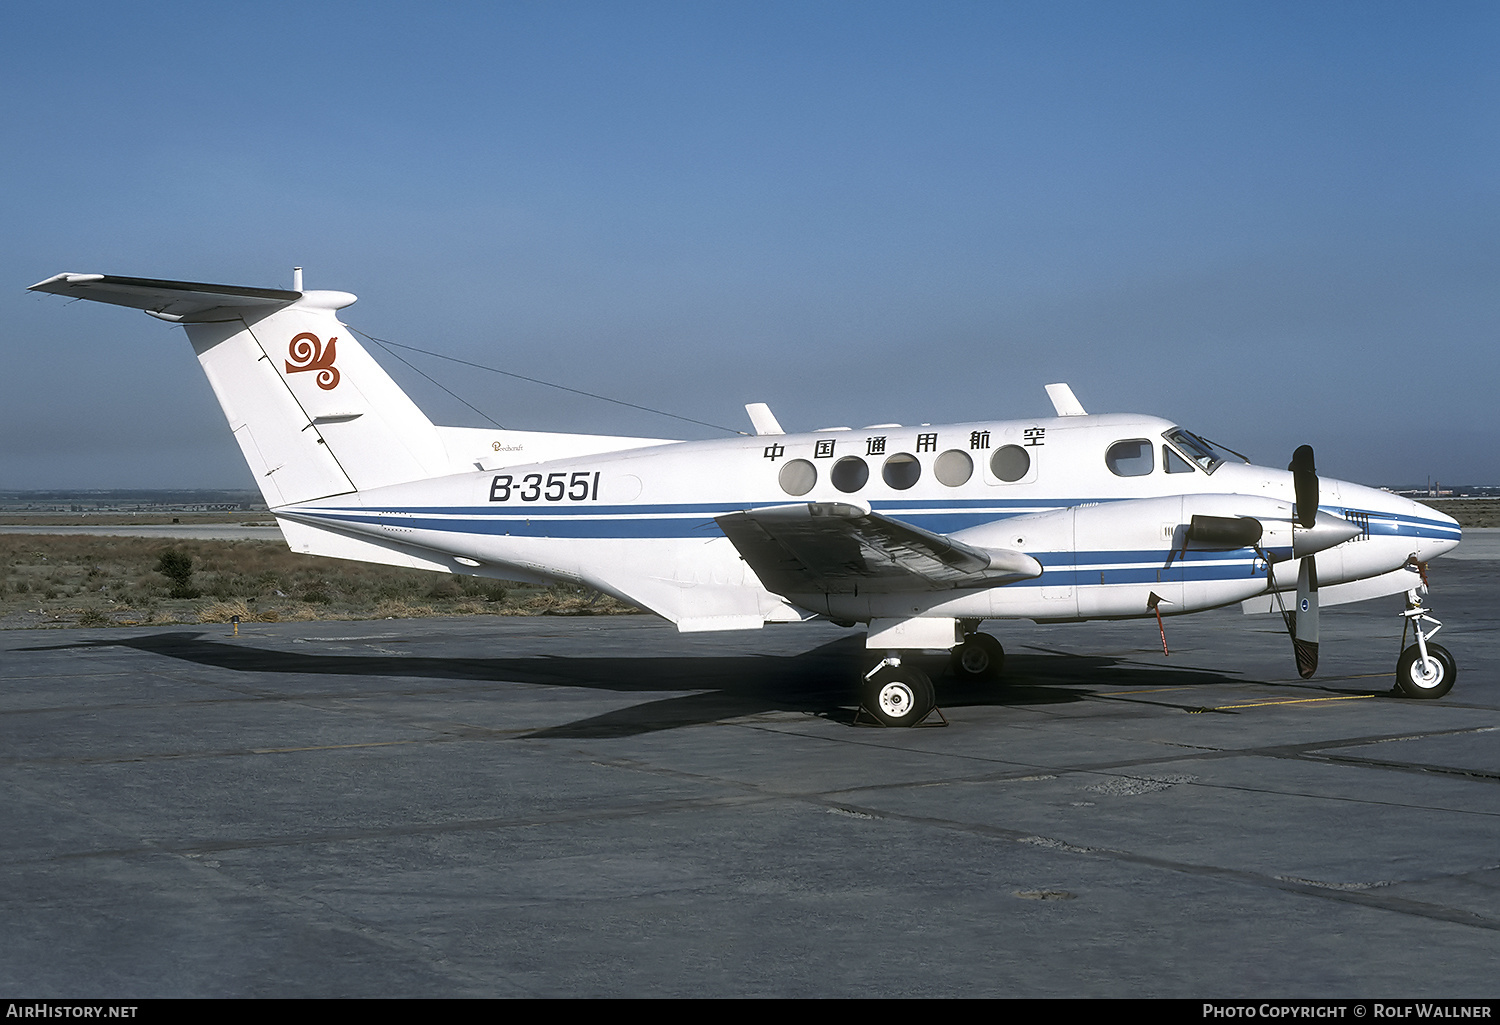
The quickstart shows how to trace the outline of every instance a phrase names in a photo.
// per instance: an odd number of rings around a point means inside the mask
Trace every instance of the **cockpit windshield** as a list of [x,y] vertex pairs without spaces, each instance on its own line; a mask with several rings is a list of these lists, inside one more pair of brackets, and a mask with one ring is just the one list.
[[1164,434],[1163,437],[1206,472],[1212,474],[1222,463],[1234,459],[1248,463],[1248,459],[1232,450],[1218,446],[1184,429],[1178,428]]

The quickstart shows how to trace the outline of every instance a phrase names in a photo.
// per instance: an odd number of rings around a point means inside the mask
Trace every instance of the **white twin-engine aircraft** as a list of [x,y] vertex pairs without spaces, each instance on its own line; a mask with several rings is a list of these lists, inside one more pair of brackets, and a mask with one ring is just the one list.
[[1316,476],[1310,447],[1298,449],[1287,472],[1259,466],[1168,421],[1137,415],[1088,415],[1065,384],[1047,386],[1056,417],[946,425],[881,425],[786,435],[764,403],[746,407],[757,434],[724,440],[685,441],[435,426],[369,355],[335,313],[356,300],[349,292],[303,290],[299,269],[291,291],[65,272],[30,289],[137,308],[185,329],[269,506],[294,552],[511,580],[575,583],[654,611],[684,631],[741,630],[823,616],[841,625],[868,624],[867,646],[879,655],[860,692],[864,708],[887,725],[915,725],[935,708],[932,681],[903,651],[951,650],[953,672],[970,680],[998,676],[1004,650],[978,627],[984,620],[1020,618],[1052,622],[1170,616],[1243,603],[1246,611],[1284,612],[1304,679],[1317,667],[1317,608],[1405,591],[1416,640],[1399,658],[1398,686],[1413,697],[1441,697],[1454,684],[1456,663],[1431,637],[1441,625],[1420,604],[1426,562],[1456,547],[1462,534],[1454,519],[1391,493]]

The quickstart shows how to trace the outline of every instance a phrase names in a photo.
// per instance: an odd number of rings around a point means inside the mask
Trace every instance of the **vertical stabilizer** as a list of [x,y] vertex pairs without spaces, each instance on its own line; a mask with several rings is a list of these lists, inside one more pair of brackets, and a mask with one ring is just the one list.
[[274,508],[297,502],[355,491],[356,487],[310,419],[281,379],[242,319],[222,322],[186,325],[190,339],[242,453],[268,505]]

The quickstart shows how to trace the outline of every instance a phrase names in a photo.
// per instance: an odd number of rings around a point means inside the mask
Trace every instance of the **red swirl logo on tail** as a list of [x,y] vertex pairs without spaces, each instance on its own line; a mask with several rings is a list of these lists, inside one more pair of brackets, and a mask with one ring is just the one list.
[[334,366],[336,337],[331,337],[325,346],[317,336],[311,333],[301,333],[292,339],[289,346],[290,361],[286,363],[286,373],[318,370],[316,381],[322,390],[333,390],[340,381],[340,371]]

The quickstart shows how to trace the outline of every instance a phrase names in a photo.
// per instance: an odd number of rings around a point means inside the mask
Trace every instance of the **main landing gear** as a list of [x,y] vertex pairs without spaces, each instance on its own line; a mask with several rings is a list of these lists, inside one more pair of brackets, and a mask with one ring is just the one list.
[[[1457,674],[1456,662],[1446,648],[1431,642],[1431,638],[1441,629],[1442,624],[1422,606],[1422,599],[1417,588],[1407,591],[1407,608],[1401,614],[1415,631],[1416,643],[1403,648],[1398,664],[1396,686],[1401,693],[1411,698],[1439,698],[1447,694],[1453,687]],[[1433,623],[1432,629],[1424,631],[1424,623]]]
[[[865,676],[861,686],[861,715],[867,714],[884,726],[914,726],[924,722],[936,712],[936,718],[946,724],[936,706],[935,689],[931,678],[911,660],[903,660],[901,652],[892,650]],[[1000,678],[1006,653],[999,641],[989,635],[971,631],[952,651],[950,662],[951,673],[959,680],[966,682],[989,682]]]
[[884,726],[914,726],[926,719],[935,708],[935,691],[930,677],[914,664],[903,664],[899,653],[891,653],[865,676],[861,694],[863,710],[868,712]]
[[999,678],[1003,669],[1005,654],[1001,643],[990,635],[976,632],[967,633],[963,642],[953,649],[951,660],[952,673],[960,680],[971,682],[989,682]]

